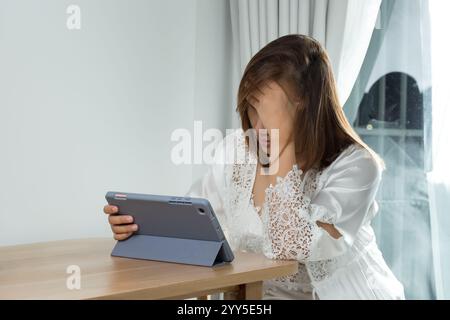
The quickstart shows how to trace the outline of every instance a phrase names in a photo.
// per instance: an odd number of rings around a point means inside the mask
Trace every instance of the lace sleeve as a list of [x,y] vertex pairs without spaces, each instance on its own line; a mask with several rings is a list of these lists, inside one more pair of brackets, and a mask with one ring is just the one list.
[[[335,161],[323,177],[315,178],[311,172],[301,180],[300,171],[292,171],[274,186],[269,188],[266,195],[265,230],[265,251],[275,259],[297,260],[301,262],[323,260],[332,258],[342,254],[352,245],[357,232],[366,221],[367,214],[374,201],[381,177],[381,170],[371,157],[367,155],[367,151],[358,151]],[[333,238],[322,228],[317,225],[317,221],[333,224],[342,236],[338,239]]]
[[319,230],[317,226],[309,217],[306,213],[310,203],[310,199],[305,193],[304,189],[306,180],[301,180],[301,172],[294,166],[293,170],[288,173],[284,179],[278,178],[277,182],[274,186],[270,186],[266,191],[265,203],[262,216],[266,232],[265,236],[266,248],[265,252],[273,259],[292,260],[304,261],[311,256],[312,244],[317,241]]

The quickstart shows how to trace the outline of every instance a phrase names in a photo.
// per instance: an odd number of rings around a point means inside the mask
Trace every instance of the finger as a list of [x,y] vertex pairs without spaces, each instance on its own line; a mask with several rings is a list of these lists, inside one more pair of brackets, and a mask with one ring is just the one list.
[[129,225],[112,225],[111,227],[114,233],[118,234],[125,233],[130,233],[134,232],[138,230],[138,226],[135,224],[131,224]]
[[107,214],[111,214],[118,213],[118,208],[117,206],[109,205],[105,205],[103,209],[104,213]]
[[120,240],[124,240],[131,236],[132,233],[124,233],[120,234],[114,234],[114,239],[120,241]]
[[133,217],[128,215],[110,215],[108,218],[108,220],[111,225],[115,225],[128,224],[133,222]]

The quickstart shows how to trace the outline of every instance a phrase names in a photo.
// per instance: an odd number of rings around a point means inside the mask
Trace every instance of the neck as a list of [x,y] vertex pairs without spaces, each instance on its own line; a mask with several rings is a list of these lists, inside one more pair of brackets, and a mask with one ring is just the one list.
[[295,149],[295,144],[293,139],[292,139],[286,143],[279,152],[277,157],[272,157],[268,154],[265,154],[266,159],[268,160],[266,164],[262,164],[260,165],[266,168],[270,167],[276,164],[280,165],[280,163],[286,164],[291,166],[298,162],[297,161]]

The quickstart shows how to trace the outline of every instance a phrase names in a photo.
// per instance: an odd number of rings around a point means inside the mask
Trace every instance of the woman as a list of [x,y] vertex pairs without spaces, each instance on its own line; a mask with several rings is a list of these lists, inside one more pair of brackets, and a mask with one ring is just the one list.
[[[264,282],[264,299],[404,299],[403,288],[386,264],[376,244],[373,230],[370,223],[378,210],[375,197],[382,176],[383,162],[356,134],[346,119],[338,100],[334,79],[328,56],[318,41],[304,35],[288,35],[272,41],[253,57],[246,68],[239,87],[237,108],[242,121],[242,129],[228,136],[216,147],[214,163],[207,174],[191,188],[189,195],[209,198],[233,250],[261,252],[271,259],[290,259],[299,261],[299,272],[292,276],[283,277]],[[115,239],[122,240],[130,236],[137,228],[131,217],[114,215],[118,208],[105,205],[104,212],[108,213]],[[245,161],[225,161],[236,153],[244,157]],[[255,140],[257,149],[252,147]]]

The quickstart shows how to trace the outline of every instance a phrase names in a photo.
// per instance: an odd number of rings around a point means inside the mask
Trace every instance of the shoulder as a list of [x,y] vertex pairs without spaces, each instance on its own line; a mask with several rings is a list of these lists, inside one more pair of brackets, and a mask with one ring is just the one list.
[[381,178],[383,169],[381,165],[371,152],[362,146],[355,143],[344,149],[339,155],[328,167],[323,170],[322,176],[328,181],[335,179],[349,179],[349,183],[354,183],[360,185],[369,185],[378,182]]

